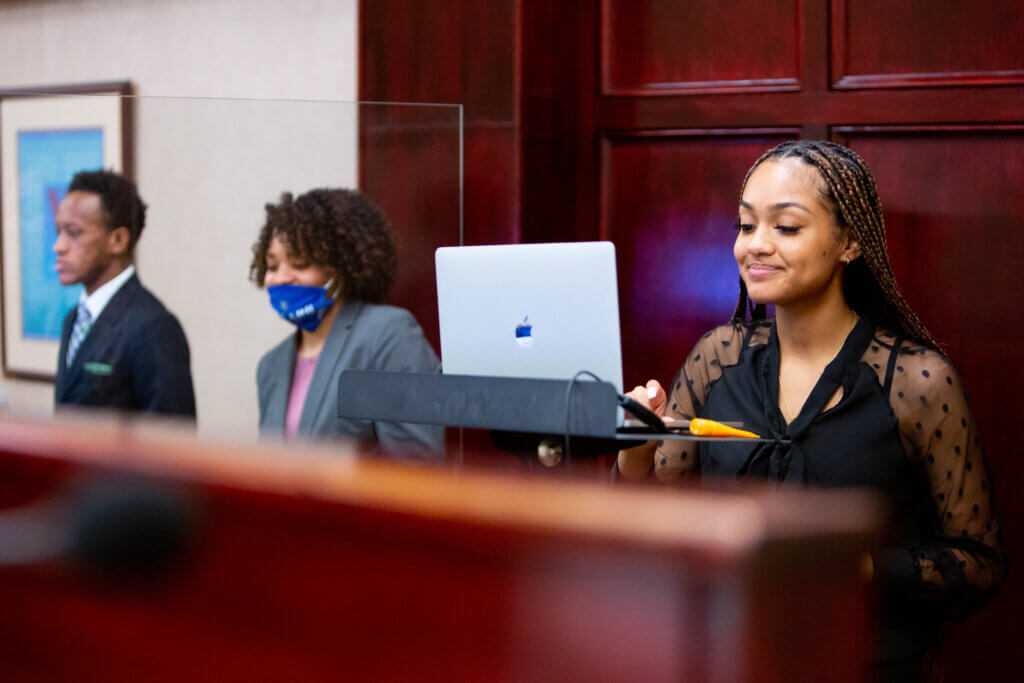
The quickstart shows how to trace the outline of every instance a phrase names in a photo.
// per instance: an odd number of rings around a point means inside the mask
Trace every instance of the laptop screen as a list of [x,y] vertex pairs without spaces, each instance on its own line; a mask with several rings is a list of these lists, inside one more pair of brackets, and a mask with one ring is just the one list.
[[583,242],[575,243],[525,244],[438,248],[435,255],[442,364],[444,374],[454,374],[553,379],[570,379],[580,370],[590,371],[622,392],[622,369],[615,256],[614,245],[609,242]]

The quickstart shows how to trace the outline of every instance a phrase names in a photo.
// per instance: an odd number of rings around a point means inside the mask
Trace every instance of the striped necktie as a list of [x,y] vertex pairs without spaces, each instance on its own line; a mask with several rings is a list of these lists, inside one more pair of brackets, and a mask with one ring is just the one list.
[[76,320],[73,327],[69,341],[66,358],[66,365],[70,367],[78,349],[85,338],[91,326],[91,314],[83,301],[78,304]]

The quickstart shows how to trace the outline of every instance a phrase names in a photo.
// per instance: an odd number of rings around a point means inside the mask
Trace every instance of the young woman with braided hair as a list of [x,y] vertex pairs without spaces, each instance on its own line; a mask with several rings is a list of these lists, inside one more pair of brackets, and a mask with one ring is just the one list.
[[[617,465],[624,478],[655,477],[669,483],[690,475],[744,479],[752,477],[822,486],[862,486],[888,495],[900,522],[900,546],[872,555],[872,570],[884,596],[878,647],[879,674],[883,680],[920,680],[922,657],[935,645],[941,623],[949,617],[965,618],[997,592],[1006,571],[993,492],[975,422],[959,378],[931,335],[905,302],[895,282],[888,259],[882,212],[873,176],[857,153],[828,141],[794,141],[781,144],[757,159],[742,185],[734,253],[740,272],[740,293],[733,323],[710,331],[700,339],[666,393],[655,379],[629,393],[631,397],[666,417],[737,421],[773,441],[760,443],[663,441],[620,452]],[[765,304],[775,305],[775,319],[766,319]]]

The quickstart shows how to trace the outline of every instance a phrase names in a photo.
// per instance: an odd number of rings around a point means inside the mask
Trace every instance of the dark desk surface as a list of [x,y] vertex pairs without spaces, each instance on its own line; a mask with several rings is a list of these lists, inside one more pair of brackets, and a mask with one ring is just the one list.
[[0,418],[0,501],[9,507],[44,495],[82,471],[136,472],[179,483],[197,502],[195,545],[180,566],[161,578],[116,581],[63,564],[1,569],[0,659],[10,679],[23,680],[579,680],[808,680],[828,671],[829,680],[861,680],[869,625],[869,591],[858,575],[858,563],[881,522],[877,501],[856,492],[775,492],[764,488],[742,494],[605,484],[357,458],[343,446],[228,445],[134,423],[38,422]]

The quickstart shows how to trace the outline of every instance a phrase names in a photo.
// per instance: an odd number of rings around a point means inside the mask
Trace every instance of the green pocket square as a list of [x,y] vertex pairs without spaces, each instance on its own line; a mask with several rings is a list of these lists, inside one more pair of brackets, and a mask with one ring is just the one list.
[[112,374],[112,367],[106,363],[94,362],[87,362],[84,366],[85,372],[97,375],[107,376]]

